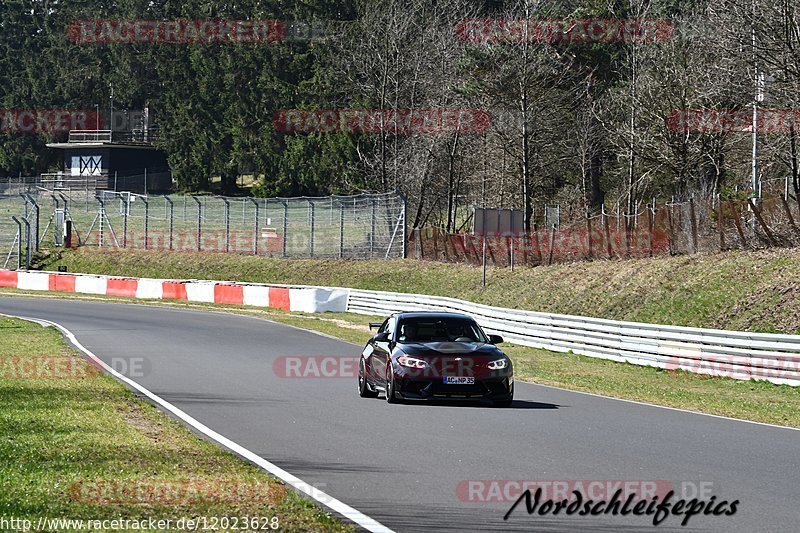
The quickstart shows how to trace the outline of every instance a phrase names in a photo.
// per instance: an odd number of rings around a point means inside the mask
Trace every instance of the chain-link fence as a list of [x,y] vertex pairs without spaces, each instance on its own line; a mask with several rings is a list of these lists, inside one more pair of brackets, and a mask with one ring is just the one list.
[[496,220],[483,221],[481,211],[477,208],[474,216],[478,218],[471,233],[449,233],[440,228],[429,227],[414,230],[409,237],[410,258],[481,264],[485,246],[487,263],[495,266],[538,265],[600,259],[630,258],[719,252],[732,249],[751,249],[800,246],[800,199],[790,194],[777,194],[758,200],[740,198],[727,200],[716,197],[655,205],[653,201],[626,214],[619,206],[588,214],[585,210],[562,210],[550,205],[533,210],[531,232],[522,232],[521,213],[513,210],[489,210]]
[[[39,208],[39,221],[32,230],[32,241],[39,240],[44,248],[59,245],[68,237],[72,245],[155,250],[222,252],[292,258],[392,259],[405,257],[406,204],[398,194],[382,194],[312,198],[236,198],[212,196],[151,196],[103,191],[88,197],[81,191],[50,192],[42,190],[28,194],[2,198],[3,220],[0,226],[0,244],[10,250],[13,244],[19,242],[17,229],[11,215],[22,213],[34,218],[33,209]],[[71,225],[70,236],[64,236],[62,228],[67,220]],[[7,260],[10,265],[19,264],[19,257],[15,255]],[[34,241],[32,250],[39,250]],[[27,242],[23,231],[23,246]]]

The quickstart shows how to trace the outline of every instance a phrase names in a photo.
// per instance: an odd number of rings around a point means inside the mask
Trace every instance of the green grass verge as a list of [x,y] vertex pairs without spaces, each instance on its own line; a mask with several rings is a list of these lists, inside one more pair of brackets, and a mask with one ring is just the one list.
[[487,288],[481,287],[481,269],[475,267],[409,260],[393,261],[287,260],[226,254],[112,251],[85,248],[50,256],[41,265],[49,270],[63,264],[72,272],[79,272],[144,277],[210,279],[274,283],[329,285],[456,297],[485,304],[539,311],[688,326],[754,331],[795,333],[800,331],[800,251],[789,249],[749,252],[735,252],[706,256],[587,262],[536,268],[489,269]]
[[[353,530],[261,471],[211,443],[205,442],[146,402],[140,400],[119,382],[95,370],[81,359],[56,330],[25,321],[0,317],[0,464],[0,517],[36,520],[40,517],[86,519],[172,519],[206,517],[277,517],[281,530],[304,531],[349,531]],[[170,498],[160,500],[157,491],[167,487],[179,487]],[[75,372],[64,370],[66,364],[82,370]],[[231,489],[240,491],[240,497],[231,496]],[[44,369],[62,369],[49,375]],[[136,486],[144,492],[130,494]],[[101,500],[112,494],[112,503]],[[107,530],[138,530],[111,527]],[[71,528],[49,528],[60,532]]]
[[[800,388],[774,385],[770,383],[701,376],[683,371],[669,371],[609,361],[568,353],[560,353],[508,344],[501,346],[514,362],[516,375],[519,380],[573,390],[650,403],[700,412],[792,427],[800,427]],[[300,314],[235,306],[227,306],[171,301],[147,301],[101,297],[90,297],[52,293],[54,297],[82,299],[105,299],[143,305],[162,305],[251,315],[326,334],[361,346],[367,342],[371,334],[367,324],[383,318],[346,313]],[[24,291],[7,290],[13,294],[34,294]],[[354,347],[354,356],[360,348]]]

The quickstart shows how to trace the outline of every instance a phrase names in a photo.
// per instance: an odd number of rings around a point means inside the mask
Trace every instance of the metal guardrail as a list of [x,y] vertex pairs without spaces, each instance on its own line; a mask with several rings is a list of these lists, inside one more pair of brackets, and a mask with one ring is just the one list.
[[587,356],[670,370],[683,370],[701,374],[745,380],[766,380],[776,384],[800,386],[800,335],[754,333],[649,324],[526,311],[488,306],[451,298],[442,297],[351,289],[348,300],[348,312],[373,315],[383,315],[399,311],[429,310],[462,312],[472,316],[489,332],[499,334],[513,343],[560,352],[572,352]]

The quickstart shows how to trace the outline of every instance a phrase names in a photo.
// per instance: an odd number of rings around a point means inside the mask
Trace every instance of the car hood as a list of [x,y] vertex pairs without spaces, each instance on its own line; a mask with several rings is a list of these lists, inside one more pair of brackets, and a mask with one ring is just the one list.
[[503,353],[495,346],[490,344],[457,342],[430,342],[428,343],[418,343],[398,344],[397,347],[406,354],[411,356],[418,355],[449,355],[454,354],[484,356],[495,356]]

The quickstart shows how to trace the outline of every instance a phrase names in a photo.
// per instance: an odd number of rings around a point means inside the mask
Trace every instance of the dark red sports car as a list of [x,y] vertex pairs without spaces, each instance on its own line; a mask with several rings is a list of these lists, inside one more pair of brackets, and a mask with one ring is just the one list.
[[513,402],[514,386],[512,361],[495,345],[504,341],[500,336],[486,335],[474,319],[464,314],[435,312],[402,312],[391,315],[383,322],[369,325],[378,328],[378,333],[365,345],[359,365],[359,392],[362,397],[377,397],[382,391],[389,403],[411,400],[457,399],[489,401],[498,406],[508,406]]

